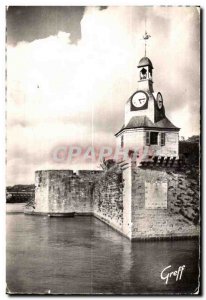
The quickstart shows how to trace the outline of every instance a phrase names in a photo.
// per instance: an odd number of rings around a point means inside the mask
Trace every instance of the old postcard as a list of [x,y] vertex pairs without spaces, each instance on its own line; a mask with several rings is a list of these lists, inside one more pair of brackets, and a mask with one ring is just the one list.
[[200,195],[200,44],[201,7],[189,6],[185,7],[103,6],[9,6],[6,10],[6,95],[7,151],[6,222],[7,240],[6,285],[8,294],[129,295],[197,295],[201,292]]

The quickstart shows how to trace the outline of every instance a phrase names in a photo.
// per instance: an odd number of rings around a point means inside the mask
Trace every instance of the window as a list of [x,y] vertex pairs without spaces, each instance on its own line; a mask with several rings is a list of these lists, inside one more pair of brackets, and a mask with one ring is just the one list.
[[150,131],[146,132],[146,145],[158,145],[158,132],[148,132]]
[[158,132],[150,132],[150,144],[153,145],[157,145],[158,143]]
[[124,146],[124,138],[122,134],[121,139],[121,148],[125,147]]
[[165,144],[165,133],[161,133],[161,146],[164,146]]

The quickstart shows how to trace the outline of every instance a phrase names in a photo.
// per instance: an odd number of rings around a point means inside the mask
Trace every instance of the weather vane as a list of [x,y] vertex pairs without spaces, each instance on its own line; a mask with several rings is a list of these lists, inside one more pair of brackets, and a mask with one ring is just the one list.
[[145,42],[145,56],[146,58],[146,53],[147,41],[151,36],[147,33],[146,28],[146,18],[145,21],[145,35],[144,33],[143,38]]

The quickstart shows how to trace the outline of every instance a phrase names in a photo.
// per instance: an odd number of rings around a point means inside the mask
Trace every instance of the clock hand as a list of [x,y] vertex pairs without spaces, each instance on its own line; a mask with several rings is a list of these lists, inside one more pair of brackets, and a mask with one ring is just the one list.
[[140,105],[141,103],[142,99],[144,101],[146,99],[143,98],[141,99],[139,99]]

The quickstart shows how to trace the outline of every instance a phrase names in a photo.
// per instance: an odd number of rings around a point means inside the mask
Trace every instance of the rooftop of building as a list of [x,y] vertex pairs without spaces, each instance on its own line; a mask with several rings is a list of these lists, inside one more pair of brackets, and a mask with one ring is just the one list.
[[139,62],[138,67],[150,66],[153,70],[153,66],[151,61],[148,57],[144,56],[146,57],[141,58]]
[[177,127],[166,117],[159,121],[155,123],[152,122],[148,117],[144,115],[145,116],[135,116],[131,118],[129,122],[125,125],[123,125],[121,129],[114,135],[116,136],[121,132],[124,130],[129,129],[140,128],[151,129],[149,128],[154,129],[171,130],[178,131],[181,129]]

